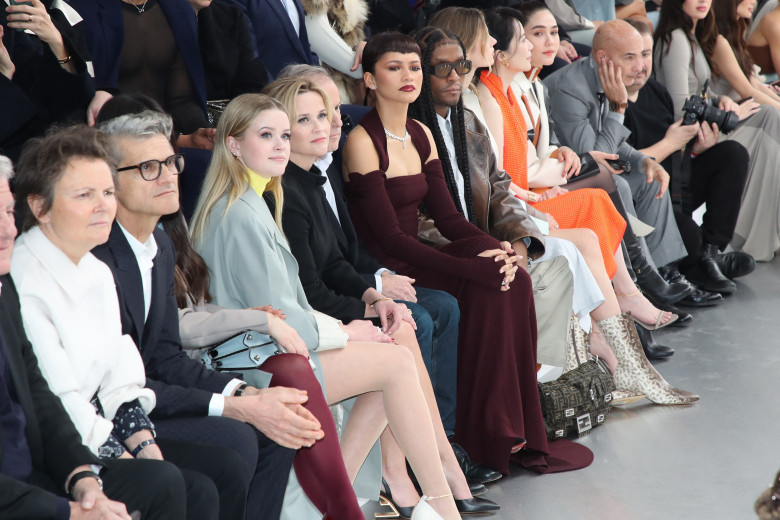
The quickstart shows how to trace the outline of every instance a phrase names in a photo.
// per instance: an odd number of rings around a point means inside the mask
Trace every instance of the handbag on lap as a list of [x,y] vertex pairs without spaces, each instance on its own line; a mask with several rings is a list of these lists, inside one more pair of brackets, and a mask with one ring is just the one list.
[[250,330],[239,333],[220,343],[208,347],[201,356],[202,362],[210,369],[218,371],[233,371],[252,370],[256,369],[272,356],[286,352],[270,336],[256,331]]

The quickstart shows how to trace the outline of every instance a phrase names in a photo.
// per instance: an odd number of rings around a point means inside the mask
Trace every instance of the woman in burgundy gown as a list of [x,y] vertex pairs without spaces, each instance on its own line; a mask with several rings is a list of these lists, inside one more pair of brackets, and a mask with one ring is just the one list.
[[[457,298],[461,309],[460,336],[458,354],[458,387],[455,437],[475,460],[507,474],[510,454],[515,453],[513,460],[539,472],[564,471],[589,465],[594,455],[586,448],[567,441],[547,442],[536,382],[536,324],[530,276],[516,264],[528,259],[515,257],[509,243],[501,243],[476,228],[456,210],[448,191],[429,129],[406,116],[409,104],[418,96],[422,82],[419,48],[414,40],[398,33],[381,33],[370,40],[363,53],[364,80],[375,95],[376,106],[350,134],[344,149],[344,171],[349,173],[347,180],[350,209],[357,232],[369,251],[389,267],[416,280],[422,286],[448,291]],[[451,243],[437,250],[417,241],[417,209],[424,203],[438,228]]]

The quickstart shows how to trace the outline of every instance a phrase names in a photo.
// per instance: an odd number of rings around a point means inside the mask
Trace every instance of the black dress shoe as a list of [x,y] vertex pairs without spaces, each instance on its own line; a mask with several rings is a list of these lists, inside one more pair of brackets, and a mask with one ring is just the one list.
[[472,496],[476,496],[481,495],[487,492],[487,489],[485,485],[479,482],[466,479]]
[[[664,278],[675,284],[682,283],[687,285],[692,289],[689,295],[677,302],[677,306],[700,307],[717,305],[724,301],[720,293],[701,290],[689,282],[679,271],[676,266],[665,266],[658,269]],[[649,300],[660,308],[664,308],[665,304],[654,300],[651,295],[646,294]]]
[[673,304],[681,300],[690,294],[692,290],[689,285],[680,283],[667,283],[658,272],[652,269],[646,269],[641,271],[635,270],[637,282],[642,291],[651,301],[666,304]]
[[454,499],[457,508],[460,513],[469,514],[483,513],[500,510],[500,506],[492,501],[482,498],[471,498],[467,499]]
[[469,457],[463,447],[456,443],[450,442],[457,460],[464,474],[468,480],[478,482],[483,484],[497,480],[502,477],[501,473],[487,466],[473,462]]
[[733,251],[735,252],[723,253],[718,255],[716,260],[721,272],[727,277],[732,279],[747,275],[755,270],[755,259],[750,255],[743,252]]
[[656,343],[653,337],[652,332],[640,326],[636,326],[637,332],[645,354],[649,360],[655,360],[667,358],[674,354],[674,350],[667,346],[660,345]]
[[719,268],[717,260],[718,254],[718,248],[715,244],[703,243],[700,255],[695,265],[684,272],[685,277],[692,283],[704,290],[728,294],[734,293],[737,289],[736,284],[724,275]]

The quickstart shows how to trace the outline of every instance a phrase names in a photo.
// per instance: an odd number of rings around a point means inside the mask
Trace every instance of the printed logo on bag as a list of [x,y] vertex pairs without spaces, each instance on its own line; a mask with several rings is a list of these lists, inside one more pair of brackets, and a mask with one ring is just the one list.
[[607,403],[611,402],[613,398],[611,391],[610,393],[607,393],[604,397],[604,402]]
[[575,411],[574,408],[567,408],[564,413],[565,417],[572,417],[575,415]]
[[577,424],[578,432],[580,435],[584,432],[588,431],[592,429],[592,424],[590,414],[584,414],[578,417],[577,418]]
[[605,420],[605,414],[599,414],[596,419],[596,422],[599,424],[603,423]]
[[555,436],[556,438],[560,438],[564,437],[564,430],[560,429],[555,431]]

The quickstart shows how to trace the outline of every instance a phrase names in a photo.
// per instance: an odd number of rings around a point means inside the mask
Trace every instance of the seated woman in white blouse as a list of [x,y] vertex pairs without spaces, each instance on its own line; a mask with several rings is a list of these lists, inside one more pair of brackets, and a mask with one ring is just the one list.
[[[130,464],[159,464],[159,471],[173,472],[179,481],[169,491],[180,496],[178,511],[143,512],[144,518],[199,519],[234,518],[243,513],[243,504],[221,504],[217,489],[208,477],[222,473],[182,471],[163,460],[163,451],[172,463],[186,469],[196,467],[184,461],[192,459],[227,475],[237,472],[243,462],[230,449],[199,444],[155,440],[153,422],[148,417],[156,402],[154,391],[145,388],[146,376],[141,356],[131,337],[122,334],[119,304],[112,273],[108,267],[89,252],[92,248],[107,241],[117,208],[114,196],[114,158],[105,136],[96,130],[82,125],[59,131],[29,145],[22,156],[15,181],[17,206],[22,218],[22,235],[17,239],[11,265],[11,272],[19,293],[25,330],[38,359],[41,372],[52,390],[60,399],[86,446],[103,461],[107,471]],[[239,493],[246,492],[246,485],[229,479]]]

